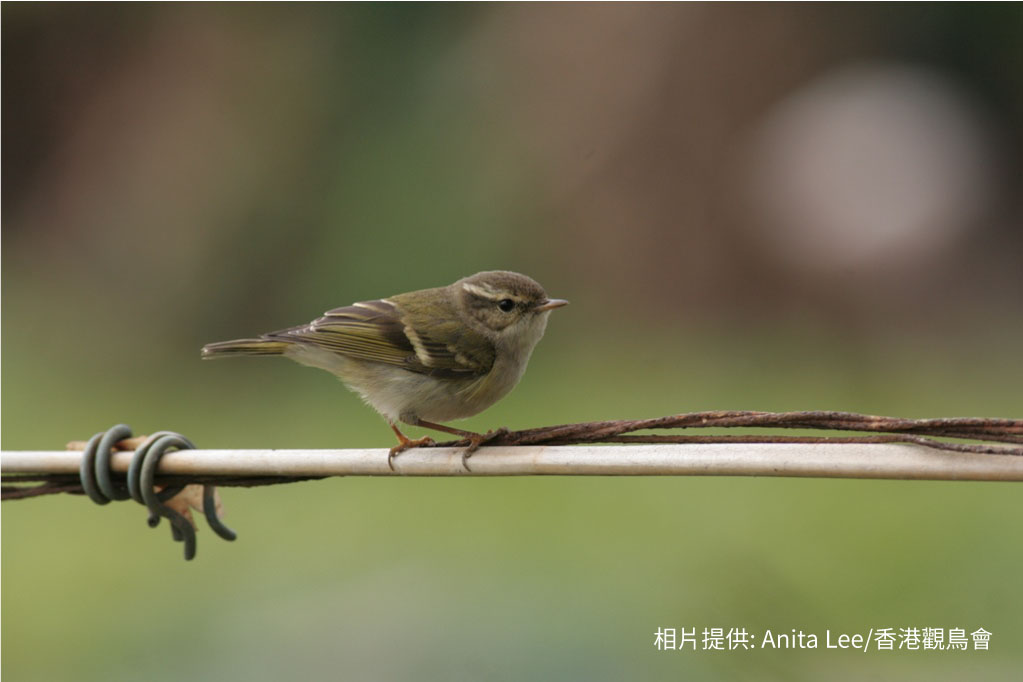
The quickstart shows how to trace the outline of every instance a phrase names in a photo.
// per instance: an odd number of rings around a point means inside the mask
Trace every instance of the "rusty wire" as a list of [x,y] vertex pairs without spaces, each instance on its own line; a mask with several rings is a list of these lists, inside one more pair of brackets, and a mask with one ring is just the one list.
[[[965,418],[909,419],[830,411],[808,411],[779,413],[752,411],[709,411],[638,420],[613,420],[557,425],[502,433],[487,444],[506,446],[572,445],[602,443],[909,443],[934,449],[968,453],[1023,456],[1023,419]],[[58,493],[82,494],[83,490],[77,476],[64,474],[4,474],[1,499],[20,499]],[[743,434],[739,435],[637,434],[638,431],[699,428],[752,428],[795,429],[870,433],[864,436]],[[159,476],[160,484],[213,483],[217,485],[250,487],[324,478],[319,476],[212,476],[187,477]],[[433,447],[468,445],[467,440],[436,443]],[[124,442],[120,449],[133,449],[134,442]],[[980,442],[954,442],[940,439],[960,439]]]

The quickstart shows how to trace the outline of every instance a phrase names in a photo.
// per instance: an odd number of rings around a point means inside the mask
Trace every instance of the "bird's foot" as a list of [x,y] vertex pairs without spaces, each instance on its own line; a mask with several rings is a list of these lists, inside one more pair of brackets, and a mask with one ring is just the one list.
[[471,455],[483,445],[497,438],[508,434],[509,430],[504,426],[494,430],[490,430],[484,434],[473,434],[468,437],[470,444],[462,453],[462,465],[465,470],[471,472],[471,468],[468,465],[468,460]]
[[416,439],[409,439],[399,432],[400,436],[401,442],[390,449],[387,460],[388,465],[391,471],[395,471],[393,460],[396,455],[408,449],[423,446],[433,445],[436,442],[428,436]]

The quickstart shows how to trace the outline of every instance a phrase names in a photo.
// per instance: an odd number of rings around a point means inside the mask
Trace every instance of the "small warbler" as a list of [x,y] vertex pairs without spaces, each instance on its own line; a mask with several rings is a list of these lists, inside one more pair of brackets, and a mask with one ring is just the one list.
[[471,441],[462,464],[475,449],[507,429],[478,434],[436,423],[474,416],[507,395],[521,378],[533,350],[544,333],[550,311],[567,304],[566,300],[548,298],[543,288],[528,276],[506,271],[486,271],[459,280],[449,286],[410,292],[338,308],[307,324],[264,334],[260,337],[213,343],[202,347],[203,359],[233,356],[282,355],[300,363],[332,372],[388,420],[400,443],[389,450],[388,463],[393,468],[392,457],[405,449],[433,443],[431,438],[408,439],[397,427],[398,421],[460,436]]

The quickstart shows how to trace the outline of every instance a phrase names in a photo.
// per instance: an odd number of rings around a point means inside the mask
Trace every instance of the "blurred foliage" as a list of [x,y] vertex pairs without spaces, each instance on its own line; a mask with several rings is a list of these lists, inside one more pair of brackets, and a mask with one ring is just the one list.
[[[573,305],[556,313],[521,385],[500,404],[461,425],[474,430],[719,409],[835,409],[908,416],[1023,416],[1019,278],[998,265],[1018,260],[1018,221],[971,233],[956,251],[903,277],[858,270],[811,282],[763,261],[750,244],[728,245],[727,219],[686,203],[698,193],[727,205],[732,197],[701,183],[725,156],[742,116],[815,72],[841,60],[882,54],[943,55],[943,67],[974,75],[969,82],[1019,82],[1019,64],[978,57],[957,39],[1000,55],[1016,38],[994,30],[1019,14],[950,6],[903,9],[682,6],[667,8],[366,4],[322,5],[79,5],[3,4],[3,450],[52,449],[123,420],[140,432],[174,428],[209,448],[385,447],[392,442],[386,424],[329,376],[282,361],[199,362],[201,344],[304,322],[330,307],[448,281],[495,266],[527,272]],[[3,505],[3,674],[14,680],[333,677],[368,679],[679,678],[1007,679],[1023,664],[1019,490],[1008,484],[701,478],[557,478],[484,480],[348,478],[223,493],[235,544],[200,529],[198,559],[185,565],[165,528],[150,531],[137,504],[95,505],[72,495]],[[990,652],[656,652],[657,627],[864,633],[872,627],[982,627],[993,633]],[[624,54],[620,43],[664,45],[658,72],[693,79],[648,91],[623,129],[600,117],[624,104],[600,86]],[[654,139],[649,132],[711,100],[729,125],[712,135],[697,125]],[[671,33],[701,31],[738,60],[725,65],[679,57],[699,50]],[[591,71],[597,96],[568,108],[558,98]],[[709,82],[726,96],[699,96],[697,74],[718,66]],[[1018,101],[992,105],[1004,121],[1019,120]],[[678,168],[649,184],[646,172],[677,161]],[[567,154],[553,141],[578,127]],[[932,46],[956,45],[959,61]],[[703,157],[698,139],[717,139]]]

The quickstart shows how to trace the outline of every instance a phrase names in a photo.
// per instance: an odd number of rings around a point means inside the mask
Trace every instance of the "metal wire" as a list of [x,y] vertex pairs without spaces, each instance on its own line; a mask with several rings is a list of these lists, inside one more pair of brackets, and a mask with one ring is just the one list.
[[[187,517],[165,504],[188,484],[203,485],[202,509],[213,531],[230,541],[237,535],[217,518],[214,485],[258,486],[345,475],[473,476],[544,475],[756,475],[975,481],[1023,481],[1023,419],[985,418],[908,419],[823,411],[779,413],[736,411],[717,411],[674,415],[652,419],[606,421],[558,425],[510,432],[502,429],[474,457],[471,472],[463,465],[470,441],[454,441],[402,452],[392,463],[388,450],[199,450],[183,435],[162,430],[139,443],[125,424],[94,435],[88,442],[68,444],[72,451],[3,452],[3,500],[59,493],[84,493],[98,505],[130,498],[148,507],[150,527],[167,518],[174,540],[184,543],[185,560],[195,557],[196,531]],[[860,436],[637,434],[645,430],[686,430],[708,428],[748,427],[867,432]],[[128,472],[123,485],[114,479],[111,471]],[[163,489],[157,493],[154,480],[158,470]],[[973,442],[948,442],[949,438]]]
[[[159,461],[169,449],[181,450],[195,449],[195,445],[183,435],[168,431],[160,431],[150,436],[135,450],[125,484],[116,484],[112,478],[111,463],[116,444],[133,436],[130,427],[121,423],[95,435],[89,440],[82,455],[79,472],[82,488],[94,503],[104,505],[111,501],[133,499],[149,509],[148,526],[156,527],[162,517],[168,519],[173,539],[184,543],[184,560],[192,560],[196,553],[196,530],[186,516],[164,504],[184,489],[184,485],[172,485],[157,491],[154,480]],[[223,523],[217,515],[215,500],[215,485],[203,484],[203,512],[210,526],[218,536],[230,541],[236,540],[237,534]]]

